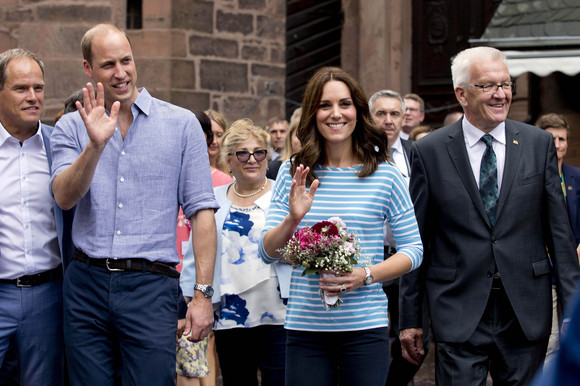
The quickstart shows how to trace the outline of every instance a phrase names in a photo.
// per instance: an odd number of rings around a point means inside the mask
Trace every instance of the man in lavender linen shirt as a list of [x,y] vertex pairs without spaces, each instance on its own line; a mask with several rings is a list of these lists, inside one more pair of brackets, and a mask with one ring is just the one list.
[[124,384],[149,385],[174,385],[175,365],[175,339],[178,317],[179,274],[174,268],[179,262],[176,247],[176,222],[179,206],[191,221],[198,276],[195,295],[188,308],[184,332],[194,341],[203,339],[211,330],[213,317],[210,295],[216,249],[214,210],[219,207],[214,197],[205,140],[199,122],[191,112],[154,98],[143,88],[137,89],[137,75],[130,42],[125,32],[112,25],[97,25],[86,33],[81,42],[85,75],[97,84],[96,96],[91,82],[83,90],[84,106],[77,102],[78,112],[65,115],[58,123],[51,138],[53,159],[52,172],[52,191],[56,201],[64,209],[76,206],[72,238],[77,249],[64,278],[64,336],[71,384],[113,385],[117,377]]

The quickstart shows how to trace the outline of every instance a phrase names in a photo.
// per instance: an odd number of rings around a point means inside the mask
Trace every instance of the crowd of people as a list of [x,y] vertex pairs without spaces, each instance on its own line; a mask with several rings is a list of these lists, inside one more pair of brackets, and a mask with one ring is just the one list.
[[[507,119],[514,89],[503,53],[490,47],[468,48],[453,58],[451,68],[454,91],[463,113],[452,112],[441,129],[424,125],[425,103],[419,95],[382,89],[367,99],[356,79],[338,67],[322,67],[315,72],[307,83],[301,106],[289,121],[273,117],[263,128],[244,118],[230,124],[215,110],[193,112],[158,99],[137,86],[137,73],[129,37],[117,26],[100,24],[88,30],[80,41],[87,85],[68,99],[55,127],[42,124],[45,68],[40,58],[26,49],[12,49],[0,54],[0,277],[0,385],[215,385],[218,365],[224,385],[408,385],[431,349],[435,354],[435,380],[438,385],[481,385],[489,375],[498,385],[559,384],[578,378],[578,306],[570,306],[580,277],[580,169],[564,164],[570,128],[564,116],[548,113],[533,126]],[[298,231],[331,218],[337,218],[357,237],[362,253],[350,270],[311,273],[308,266],[292,265],[281,251]],[[328,307],[325,298],[340,297],[337,307]]]

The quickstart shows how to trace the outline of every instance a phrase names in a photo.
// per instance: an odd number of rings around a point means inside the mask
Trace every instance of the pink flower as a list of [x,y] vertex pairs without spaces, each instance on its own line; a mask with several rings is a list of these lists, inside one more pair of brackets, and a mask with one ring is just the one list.
[[338,235],[338,229],[336,225],[328,221],[322,221],[312,226],[312,230],[316,232],[317,233],[331,236]]

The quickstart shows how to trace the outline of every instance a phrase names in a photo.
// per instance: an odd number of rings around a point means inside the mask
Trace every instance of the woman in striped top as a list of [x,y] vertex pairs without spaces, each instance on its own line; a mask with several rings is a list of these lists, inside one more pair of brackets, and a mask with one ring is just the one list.
[[[280,250],[298,229],[335,216],[341,217],[350,231],[355,231],[360,239],[363,252],[360,260],[351,273],[342,273],[337,277],[302,276],[303,267],[293,270],[285,326],[288,331],[286,359],[286,385],[293,385],[384,385],[387,377],[389,357],[387,299],[379,282],[392,279],[418,267],[421,263],[423,250],[410,197],[404,180],[395,166],[388,162],[386,132],[374,126],[365,96],[355,79],[339,68],[327,67],[317,71],[309,81],[303,99],[303,113],[297,134],[304,148],[293,159],[282,164],[273,192],[272,200],[260,246],[260,253],[265,262],[272,263],[281,258]],[[389,220],[398,248],[397,253],[387,260],[383,260],[383,223]],[[321,302],[319,288],[329,295],[340,295],[343,302],[339,308],[326,311]]]

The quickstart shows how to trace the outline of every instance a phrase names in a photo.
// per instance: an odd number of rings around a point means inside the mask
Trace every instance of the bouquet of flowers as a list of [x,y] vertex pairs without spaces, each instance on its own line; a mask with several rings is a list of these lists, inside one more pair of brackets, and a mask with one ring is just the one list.
[[[360,243],[354,232],[349,233],[344,222],[338,217],[333,217],[325,221],[319,222],[309,227],[305,227],[296,231],[294,235],[280,251],[284,256],[284,260],[290,263],[295,267],[301,266],[305,268],[302,275],[318,273],[323,270],[338,272],[352,272],[361,254]],[[341,302],[339,296],[327,296],[320,290],[320,296],[326,309],[339,307]]]

